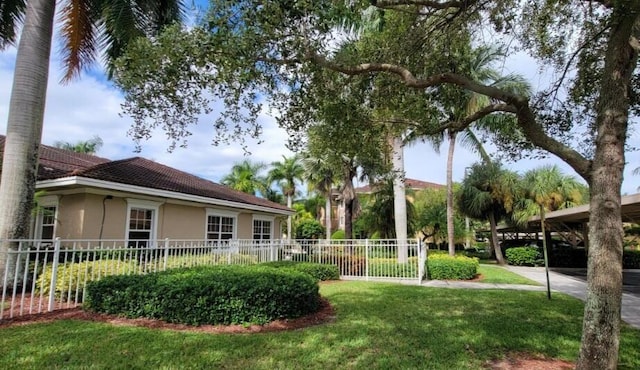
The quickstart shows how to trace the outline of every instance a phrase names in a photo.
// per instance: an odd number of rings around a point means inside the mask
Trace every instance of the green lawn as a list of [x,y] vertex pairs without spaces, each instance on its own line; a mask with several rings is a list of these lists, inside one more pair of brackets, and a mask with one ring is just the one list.
[[[486,361],[512,351],[533,353],[562,359],[575,360],[579,347],[583,304],[574,299],[557,293],[549,303],[542,292],[442,289],[367,282],[342,282],[322,286],[321,291],[336,308],[337,318],[334,323],[295,331],[263,334],[219,335],[165,331],[77,321],[63,321],[0,329],[0,369],[47,368],[88,368],[167,369],[171,368],[304,369],[475,369],[482,368]],[[640,332],[625,327],[622,334],[620,369],[640,369]]]
[[483,275],[483,279],[479,282],[488,283],[511,284],[536,285],[540,285],[534,281],[521,276],[506,269],[498,266],[493,266],[484,264],[480,264],[478,269],[478,273]]

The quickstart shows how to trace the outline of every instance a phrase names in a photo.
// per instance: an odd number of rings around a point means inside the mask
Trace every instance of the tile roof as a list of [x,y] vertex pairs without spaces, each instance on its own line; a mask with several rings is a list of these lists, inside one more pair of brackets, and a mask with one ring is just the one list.
[[[152,161],[141,157],[136,157],[114,161],[108,159],[90,155],[78,153],[41,144],[39,152],[38,180],[49,180],[66,177],[75,176],[118,183],[205,197],[271,208],[281,210],[289,210],[286,206],[261,198],[232,189],[228,187]],[[5,136],[0,135],[0,154],[4,151]]]
[[[446,187],[445,185],[408,178],[405,178],[405,187],[411,189],[415,190],[432,189],[441,189]],[[356,188],[355,191],[357,193],[364,194],[371,193],[375,187],[375,183],[374,185],[368,185],[361,187]]]

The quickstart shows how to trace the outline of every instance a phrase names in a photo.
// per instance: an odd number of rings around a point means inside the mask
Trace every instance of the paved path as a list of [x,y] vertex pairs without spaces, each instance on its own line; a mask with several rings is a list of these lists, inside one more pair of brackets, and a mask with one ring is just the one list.
[[[422,286],[455,288],[478,289],[507,289],[537,291],[546,291],[546,279],[544,267],[526,267],[506,266],[507,269],[524,277],[528,278],[541,284],[540,286],[509,284],[490,284],[473,282],[455,281],[427,281],[423,282]],[[572,276],[562,273],[551,271],[549,273],[551,287],[552,291],[564,293],[570,295],[583,301],[586,299],[586,281],[579,276]],[[640,294],[623,293],[622,312],[622,319],[631,326],[640,329]]]

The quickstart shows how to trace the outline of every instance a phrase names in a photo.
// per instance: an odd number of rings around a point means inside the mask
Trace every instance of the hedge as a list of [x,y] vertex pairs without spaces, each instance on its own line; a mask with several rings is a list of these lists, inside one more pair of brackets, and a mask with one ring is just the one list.
[[133,318],[143,317],[190,325],[215,324],[263,324],[278,319],[299,317],[317,311],[320,306],[319,288],[316,280],[307,274],[287,269],[278,269],[265,266],[255,265],[253,266],[202,266],[169,270],[162,272],[132,276],[111,276],[87,284],[84,308],[92,311],[120,315]]
[[308,274],[320,281],[333,280],[339,280],[340,276],[339,270],[337,266],[328,264],[324,264],[290,261],[276,261],[263,263],[261,265],[270,267],[279,268],[291,269]]
[[510,265],[521,266],[536,266],[544,264],[543,257],[537,248],[531,247],[514,247],[506,250],[506,256],[507,260]]
[[[55,292],[57,297],[66,300],[82,301],[83,293],[87,282],[99,279],[106,276],[115,275],[128,274],[136,272],[139,268],[137,261],[125,261],[109,259],[101,259],[103,260],[64,263],[60,263],[57,270],[56,279]],[[48,294],[50,290],[51,280],[53,273],[53,269],[50,262],[41,272],[36,282],[36,293]]]
[[430,279],[439,280],[467,280],[472,279],[477,275],[477,271],[479,264],[478,259],[459,255],[454,256],[450,256],[447,254],[431,254],[428,258],[427,266],[428,268],[428,275]]

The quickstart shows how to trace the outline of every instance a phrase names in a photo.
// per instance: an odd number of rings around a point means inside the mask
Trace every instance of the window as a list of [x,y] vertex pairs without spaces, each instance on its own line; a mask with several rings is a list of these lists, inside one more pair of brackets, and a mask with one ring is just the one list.
[[52,240],[55,238],[57,214],[58,202],[57,196],[45,196],[37,199],[37,213],[34,234],[34,239],[48,240]]
[[143,201],[127,199],[128,205],[127,236],[128,243],[126,244],[130,247],[147,248],[156,238],[157,213],[160,203],[147,201]]
[[237,234],[236,226],[237,224],[237,217],[238,213],[229,211],[209,208],[207,208],[206,213],[205,236],[206,240],[214,242],[220,242],[228,240],[235,239]]
[[207,240],[216,241],[228,240],[234,238],[234,229],[235,219],[232,217],[219,216],[213,215],[209,215],[207,218]]
[[272,235],[272,220],[257,219],[253,219],[253,240],[270,240]]
[[57,210],[57,206],[47,206],[45,207],[41,207],[38,211],[38,218],[37,222],[38,224],[36,239],[47,240],[53,240],[55,235],[56,214]]

